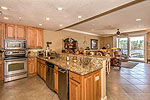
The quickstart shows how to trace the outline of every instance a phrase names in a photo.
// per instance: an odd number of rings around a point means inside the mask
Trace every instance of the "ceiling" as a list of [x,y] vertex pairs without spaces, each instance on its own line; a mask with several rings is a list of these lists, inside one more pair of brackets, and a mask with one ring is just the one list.
[[[150,6],[150,0],[146,0],[148,1],[141,2],[136,4],[119,10],[105,15],[94,19],[77,25],[72,27],[71,28],[71,29],[76,30],[84,31],[97,34],[104,35],[116,34],[117,29],[120,29],[120,32],[123,33],[141,30],[145,30],[150,29],[150,12],[149,14]],[[141,19],[141,21],[136,21],[136,19]]]
[[[98,35],[105,34],[115,34],[116,29],[119,28],[121,32],[125,31],[129,31],[133,30],[138,29],[150,28],[150,18],[150,14],[147,9],[150,9],[150,2],[149,0],[135,4],[125,8],[107,14],[103,16],[100,16],[94,19],[91,17],[99,15],[105,12],[111,11],[111,10],[135,1],[136,0],[108,0],[106,3],[106,0],[0,0],[0,6],[8,7],[8,11],[0,8],[0,10],[4,14],[0,15],[0,22],[4,22],[14,24],[15,24],[38,27],[50,30],[57,30],[62,29],[67,27],[70,29],[68,30],[72,30],[83,31],[89,33],[93,33]],[[58,12],[57,8],[59,7],[63,8],[63,10]],[[141,18],[142,20],[138,22],[134,21],[138,18]],[[45,20],[47,16],[51,20]],[[4,17],[8,17],[9,19],[8,20],[4,19]],[[77,23],[79,23],[78,25],[72,26]],[[78,16],[82,16],[82,18],[78,18]],[[19,20],[19,17],[21,17],[21,20]],[[91,19],[87,21],[84,21],[88,19]],[[85,23],[82,23],[81,24],[82,20]],[[39,24],[43,24],[40,27]],[[141,1],[143,0],[139,0],[137,1]],[[71,26],[73,27],[68,27],[69,26]],[[62,26],[59,25],[61,24]]]

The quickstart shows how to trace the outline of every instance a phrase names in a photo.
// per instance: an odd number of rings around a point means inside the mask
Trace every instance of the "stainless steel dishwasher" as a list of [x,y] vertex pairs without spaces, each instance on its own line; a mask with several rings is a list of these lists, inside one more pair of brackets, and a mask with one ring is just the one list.
[[61,100],[69,100],[69,89],[68,80],[69,82],[68,75],[68,70],[64,69],[63,69],[59,67],[58,70],[58,95],[60,99]]
[[49,88],[54,91],[54,64],[47,62],[46,63],[46,83]]

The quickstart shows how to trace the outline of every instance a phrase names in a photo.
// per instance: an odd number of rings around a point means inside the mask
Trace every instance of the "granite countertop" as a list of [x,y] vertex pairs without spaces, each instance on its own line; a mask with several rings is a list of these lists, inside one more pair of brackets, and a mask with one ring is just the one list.
[[100,69],[104,66],[100,65],[102,66],[98,66],[91,64],[85,64],[78,62],[74,63],[76,62],[70,61],[65,61],[67,60],[56,58],[58,59],[45,59],[45,57],[37,57],[43,60],[47,61],[56,65],[64,69],[66,69],[70,71],[74,72],[80,75],[85,75]]

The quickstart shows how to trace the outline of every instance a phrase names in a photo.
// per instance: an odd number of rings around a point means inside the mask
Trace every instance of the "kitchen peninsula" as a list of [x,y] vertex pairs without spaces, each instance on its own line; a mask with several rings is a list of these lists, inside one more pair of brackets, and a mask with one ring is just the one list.
[[[102,100],[106,98],[106,63],[108,59],[109,61],[109,57],[105,57],[89,56],[80,55],[68,54],[59,54],[59,58],[53,59],[49,59],[45,57],[38,57],[37,62],[38,60],[37,72],[39,76],[45,80],[44,77],[45,75],[47,78],[46,72],[47,72],[45,67],[45,71],[41,72],[39,72],[41,67],[39,66],[43,66],[43,64],[49,63],[54,65],[54,88],[49,87],[56,92],[60,98],[60,99],[64,100],[68,98],[69,98],[69,100]],[[59,76],[60,72],[65,73],[65,71],[68,71],[64,77],[65,77],[68,79],[62,78],[62,76],[63,75]],[[61,93],[61,87],[66,87],[68,91]],[[67,80],[68,84],[64,81],[64,82],[61,81],[66,80]],[[73,60],[74,57],[78,58],[76,59],[78,60]],[[69,57],[69,61],[66,60],[67,57]],[[64,86],[63,84],[68,85],[69,86]],[[42,75],[40,74],[43,73]],[[67,94],[68,93],[70,94]]]

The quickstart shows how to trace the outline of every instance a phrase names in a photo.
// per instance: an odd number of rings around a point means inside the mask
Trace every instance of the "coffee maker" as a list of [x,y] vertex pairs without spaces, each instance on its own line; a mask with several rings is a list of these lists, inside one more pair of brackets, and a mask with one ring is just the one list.
[[52,44],[52,42],[46,42],[46,47],[45,56],[47,57],[51,55],[50,44]]

